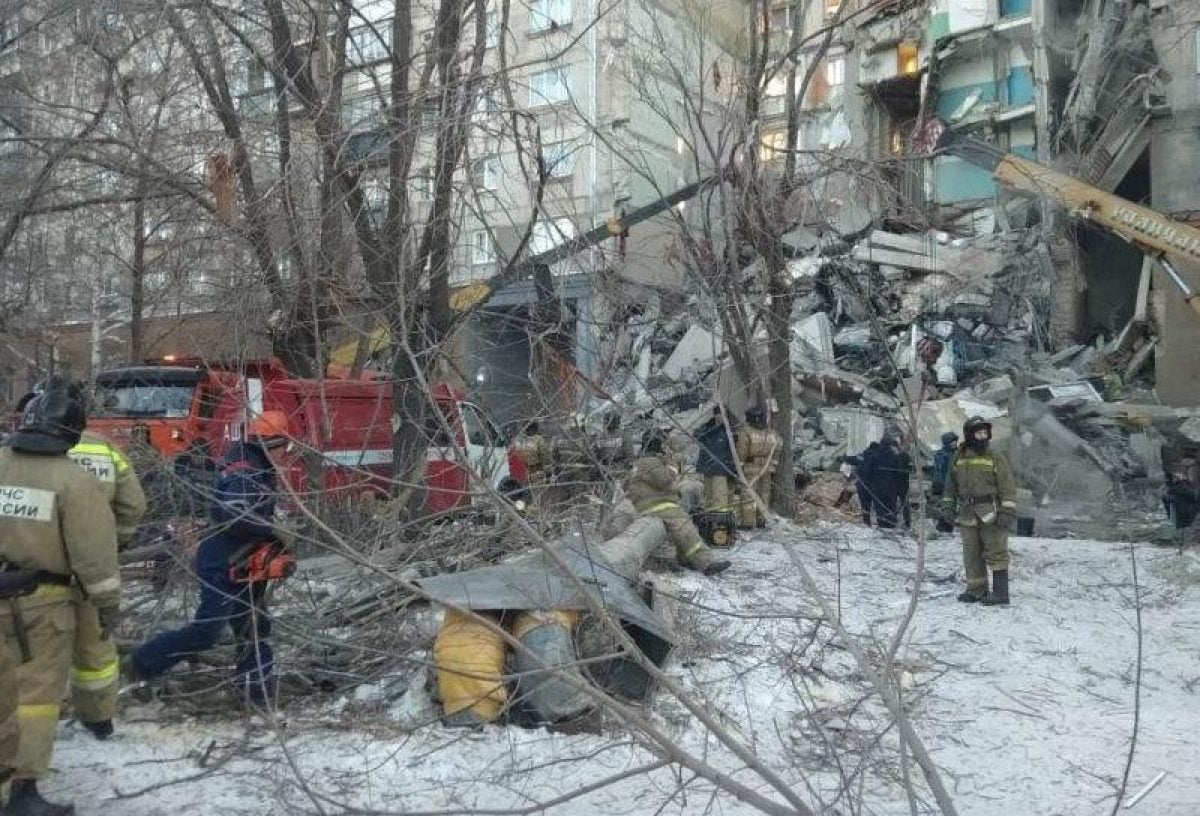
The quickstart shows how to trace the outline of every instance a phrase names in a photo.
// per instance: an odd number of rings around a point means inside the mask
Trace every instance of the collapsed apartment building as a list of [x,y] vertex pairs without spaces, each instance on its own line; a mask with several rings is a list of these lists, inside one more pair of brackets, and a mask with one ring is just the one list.
[[[812,175],[817,193],[784,238],[797,291],[793,319],[792,359],[797,405],[793,436],[798,469],[829,472],[891,425],[912,422],[925,449],[974,413],[994,420],[1030,490],[1043,500],[1064,496],[1095,499],[1138,479],[1154,485],[1164,477],[1163,452],[1193,446],[1200,385],[1190,358],[1200,336],[1200,322],[1152,256],[1052,201],[1015,193],[960,155],[923,156],[916,143],[924,122],[935,118],[1004,154],[1035,160],[1087,185],[1145,205],[1175,220],[1196,223],[1199,191],[1195,135],[1200,118],[1200,2],[1088,0],[935,0],[925,3],[864,4],[827,44],[818,37],[799,60],[819,60],[801,107],[800,147],[868,159],[879,172],[867,182],[836,172]],[[645,412],[666,408],[684,425],[698,420],[714,395],[738,413],[748,399],[723,345],[713,304],[692,296],[687,317],[640,305],[607,355],[616,363],[611,389]],[[786,109],[778,82],[768,86],[762,137],[765,158],[781,143]],[[777,25],[815,31],[838,14],[838,2],[792,21],[790,3],[778,7]],[[935,362],[922,359],[919,348],[929,338],[942,348]]]

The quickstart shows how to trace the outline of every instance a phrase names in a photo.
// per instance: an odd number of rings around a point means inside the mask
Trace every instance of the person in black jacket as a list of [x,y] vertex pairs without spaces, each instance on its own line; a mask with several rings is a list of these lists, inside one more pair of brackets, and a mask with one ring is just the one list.
[[882,529],[892,529],[896,527],[900,518],[901,498],[907,507],[910,460],[906,454],[901,453],[898,440],[894,433],[886,432],[878,444],[873,457],[871,492],[876,514],[877,525]]
[[876,480],[876,463],[879,446],[879,442],[872,442],[862,453],[855,457],[848,457],[847,462],[855,468],[855,486],[858,497],[863,523],[868,526],[872,525],[872,509],[875,505],[874,497],[877,489]]
[[[736,483],[737,470],[734,458],[734,447],[731,441],[722,408],[714,405],[712,416],[694,434],[700,445],[696,468],[698,474],[703,477],[705,488],[704,493],[705,509],[714,512],[730,512],[733,508],[731,497],[731,483]],[[731,416],[729,425],[735,424]]]

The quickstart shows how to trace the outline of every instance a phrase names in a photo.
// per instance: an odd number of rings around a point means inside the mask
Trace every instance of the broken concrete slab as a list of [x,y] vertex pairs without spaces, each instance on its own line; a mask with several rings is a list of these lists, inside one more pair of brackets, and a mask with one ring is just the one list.
[[693,324],[685,334],[661,368],[661,373],[674,380],[679,380],[686,370],[694,368],[700,364],[712,364],[723,352],[723,343],[719,335]]
[[996,404],[1008,403],[1015,387],[1013,380],[1009,375],[1003,375],[975,384],[970,390],[972,395],[979,400]]
[[849,326],[837,332],[833,337],[833,344],[838,347],[847,348],[865,348],[870,345],[872,338],[872,329],[868,326]]
[[821,431],[829,441],[844,445],[847,455],[854,455],[862,451],[871,443],[881,439],[888,423],[882,415],[859,408],[839,406],[819,408],[818,414]]
[[1027,389],[1030,396],[1039,401],[1045,403],[1055,400],[1073,401],[1077,400],[1094,403],[1099,403],[1104,401],[1102,396],[1091,382],[1085,380],[1072,383],[1035,386]]
[[[809,357],[815,355],[816,360],[832,364],[834,360],[834,350],[833,327],[829,317],[823,312],[818,312],[793,325],[793,341],[802,343],[807,348]],[[793,344],[794,352],[798,351],[803,357],[806,348],[796,349]]]

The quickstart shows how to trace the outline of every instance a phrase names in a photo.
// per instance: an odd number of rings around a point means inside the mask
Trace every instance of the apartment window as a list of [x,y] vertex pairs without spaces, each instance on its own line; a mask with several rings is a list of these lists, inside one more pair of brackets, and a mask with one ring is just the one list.
[[503,32],[500,23],[500,16],[498,10],[489,10],[485,16],[485,46],[488,48],[494,48],[499,46],[501,37]]
[[496,263],[496,250],[494,240],[487,229],[473,231],[471,238],[471,260],[474,265],[486,265]]
[[379,98],[374,94],[346,100],[343,104],[343,118],[345,127],[353,129],[362,129],[369,125],[377,116],[381,110],[381,104]]
[[791,9],[791,5],[784,5],[771,9],[770,14],[770,31],[772,35],[790,34],[791,28],[790,13]]
[[825,8],[825,15],[827,19],[835,17],[840,10],[842,4],[842,0],[824,0]]
[[369,216],[376,225],[381,224],[385,218],[388,202],[388,192],[386,186],[378,180],[372,180],[364,183],[363,190],[365,202]]
[[529,26],[531,32],[538,32],[570,26],[572,13],[571,0],[531,0]]
[[499,164],[497,157],[490,156],[477,161],[472,168],[472,179],[475,187],[481,190],[494,191],[498,188]]
[[571,94],[569,69],[565,67],[557,67],[532,74],[530,78],[530,90],[529,103],[531,107],[559,104],[569,101]]
[[417,200],[431,200],[433,191],[433,175],[430,167],[424,166],[414,170],[409,181],[409,187],[412,197]]
[[819,70],[815,72],[808,90],[807,102],[810,107],[819,107],[827,104],[836,99],[839,92],[845,81],[845,55],[839,54],[827,56],[824,60]]
[[845,84],[845,56],[829,56],[825,62],[824,74],[826,82],[831,88],[836,88]]
[[912,76],[918,73],[920,69],[919,48],[917,42],[902,42],[897,47],[897,63],[898,73],[903,76]]
[[392,20],[381,20],[372,26],[364,25],[351,29],[348,44],[348,59],[351,64],[360,65],[376,62],[389,58],[391,46]]
[[763,133],[760,140],[760,159],[765,162],[769,162],[781,157],[783,153],[787,148],[787,135],[785,130],[772,130]]
[[437,124],[441,118],[441,112],[440,99],[436,96],[428,96],[420,102],[420,113],[421,123],[426,126],[431,126]]
[[575,237],[575,224],[569,217],[560,217],[550,221],[542,220],[534,225],[529,244],[529,250],[531,254],[536,255],[547,251]]
[[574,171],[575,147],[571,142],[561,141],[548,144],[543,147],[543,157],[549,178],[556,179],[568,178],[572,176]]
[[476,122],[487,122],[494,118],[499,112],[500,106],[497,91],[488,91],[480,94],[475,103],[474,118]]

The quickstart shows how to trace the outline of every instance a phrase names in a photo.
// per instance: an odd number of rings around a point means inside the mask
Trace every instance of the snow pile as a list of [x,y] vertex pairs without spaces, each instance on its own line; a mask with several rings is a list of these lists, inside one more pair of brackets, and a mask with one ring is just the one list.
[[[228,719],[188,719],[160,704],[129,707],[114,742],[98,744],[73,724],[64,725],[55,760],[59,773],[45,786],[50,796],[76,799],[80,815],[339,812],[339,803],[378,811],[548,808],[559,814],[752,813],[753,808],[671,767],[639,773],[656,759],[609,719],[596,733],[571,734],[497,727],[471,732],[417,724],[429,709],[412,686],[398,704],[366,692],[341,711],[288,710],[281,732]],[[960,813],[980,816],[1108,813],[1123,772],[1133,721],[1136,641],[1129,547],[1088,541],[1014,540],[1013,607],[992,609],[956,604],[959,543],[944,537],[931,542],[925,595],[896,667],[909,715],[943,773]],[[885,711],[802,589],[793,557],[811,570],[850,628],[877,657],[891,637],[912,586],[915,541],[850,526],[825,525],[802,529],[786,527],[741,544],[733,553],[735,568],[719,581],[684,575],[661,576],[661,589],[676,600],[676,625],[684,640],[666,668],[819,812],[909,814],[895,734]],[[1193,747],[1200,720],[1196,705],[1200,558],[1143,546],[1137,548],[1145,640],[1140,734],[1127,799],[1163,770],[1165,778],[1132,813],[1195,814],[1200,788]],[[762,782],[729,754],[677,700],[658,694],[649,721],[719,769],[778,801]],[[921,812],[937,812],[915,765],[910,763]]]

